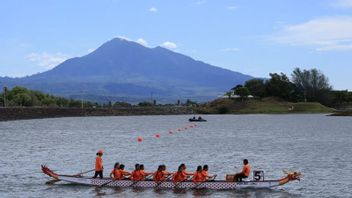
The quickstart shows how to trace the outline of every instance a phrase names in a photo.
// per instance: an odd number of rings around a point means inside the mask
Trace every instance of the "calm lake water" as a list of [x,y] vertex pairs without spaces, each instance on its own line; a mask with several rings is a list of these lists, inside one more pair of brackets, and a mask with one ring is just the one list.
[[[205,123],[197,123],[197,127],[178,132],[177,129],[189,125],[187,121],[190,116],[141,116],[66,118],[0,122],[0,153],[1,157],[0,180],[0,197],[195,197],[199,196],[218,197],[352,197],[352,117],[333,117],[316,115],[215,115],[203,116],[209,121]],[[44,184],[49,178],[40,172],[40,165],[45,164],[59,173],[72,174],[91,169],[94,165],[96,151],[100,148],[104,149],[105,153],[103,157],[106,177],[115,162],[123,162],[130,171],[135,163],[144,163],[147,171],[154,171],[159,164],[166,164],[169,171],[174,171],[180,163],[187,163],[189,171],[194,171],[198,164],[209,164],[211,173],[216,173],[221,180],[228,173],[232,173],[241,169],[242,159],[248,158],[253,169],[260,169],[265,171],[265,179],[277,179],[283,176],[282,169],[287,168],[293,170],[301,171],[304,176],[300,182],[296,181],[275,189],[259,190],[219,191],[190,191],[176,192],[172,190],[136,189],[127,189],[99,188],[61,183],[50,185]],[[142,142],[137,141],[138,136],[144,137]],[[162,136],[158,139],[153,136],[158,133]],[[173,134],[168,133],[169,129],[174,130]]]

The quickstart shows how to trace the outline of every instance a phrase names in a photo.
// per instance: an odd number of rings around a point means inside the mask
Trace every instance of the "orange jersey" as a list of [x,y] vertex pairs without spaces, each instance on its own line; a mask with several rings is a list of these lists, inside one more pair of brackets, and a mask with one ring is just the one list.
[[248,177],[250,173],[251,168],[250,167],[248,163],[246,166],[245,164],[242,171],[246,177]]
[[125,176],[129,175],[129,173],[127,171],[119,169],[115,174],[116,178],[115,179],[117,180],[121,180],[125,178]]
[[111,175],[112,173],[114,180],[115,178],[116,180],[119,175],[119,169],[113,169],[110,174]]
[[96,159],[95,167],[95,171],[102,171],[103,169],[103,162],[101,156],[97,156]]
[[139,170],[134,170],[131,174],[131,180],[136,181],[144,180],[142,179],[144,178],[142,172]]
[[208,171],[203,170],[202,173],[205,178],[208,178],[209,177],[208,172]]
[[193,175],[193,177],[192,181],[195,182],[201,182],[205,181],[205,177],[203,173],[201,172],[196,171]]
[[167,176],[169,173],[165,171],[158,171],[154,173],[154,175],[153,180],[156,181],[164,181],[167,177]]
[[185,181],[187,179],[187,175],[189,175],[189,173],[188,173],[184,170],[180,172],[176,172],[173,177],[173,181],[176,182]]

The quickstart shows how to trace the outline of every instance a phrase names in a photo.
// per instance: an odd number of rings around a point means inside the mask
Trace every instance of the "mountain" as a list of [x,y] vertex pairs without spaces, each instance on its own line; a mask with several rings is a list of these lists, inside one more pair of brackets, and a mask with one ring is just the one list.
[[199,101],[203,101],[213,99],[238,84],[242,84],[247,80],[251,79],[251,76],[218,67],[199,61],[195,60],[190,57],[169,50],[161,47],[149,48],[134,42],[118,38],[115,38],[107,42],[91,53],[85,56],[69,59],[48,71],[30,76],[21,78],[0,78],[0,86],[24,86],[28,88],[43,91],[52,94],[75,98],[80,98],[98,101],[114,101],[118,100],[122,101],[135,102],[146,100],[155,99],[159,102],[174,102],[179,99],[184,100],[189,99]]

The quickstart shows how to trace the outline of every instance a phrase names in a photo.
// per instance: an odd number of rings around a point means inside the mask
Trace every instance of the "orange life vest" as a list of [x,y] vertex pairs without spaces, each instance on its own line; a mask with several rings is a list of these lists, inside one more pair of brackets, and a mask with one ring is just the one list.
[[141,170],[134,170],[131,174],[131,180],[136,181],[144,180],[143,179],[143,174],[139,171]]
[[111,171],[111,175],[112,174],[114,179],[116,179],[118,177],[119,173],[119,169],[115,169],[115,168]]
[[97,156],[96,159],[95,167],[95,171],[102,171],[103,169],[103,162],[101,156]]
[[203,174],[201,173],[203,172],[199,172],[197,171],[193,174],[193,178],[192,181],[195,182],[201,182],[205,181],[205,178]]
[[247,178],[250,174],[250,169],[251,169],[248,163],[246,166],[245,164],[242,171]]
[[173,181],[176,182],[185,181],[187,179],[187,175],[186,171],[183,171],[179,172],[179,171],[175,173],[173,177]]

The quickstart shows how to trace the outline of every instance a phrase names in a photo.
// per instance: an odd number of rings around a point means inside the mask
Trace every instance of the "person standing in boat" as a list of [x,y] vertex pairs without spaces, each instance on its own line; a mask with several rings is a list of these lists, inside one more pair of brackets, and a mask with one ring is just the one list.
[[103,154],[103,150],[101,149],[95,154],[97,155],[95,165],[95,176],[94,174],[93,178],[97,178],[98,175],[102,180],[103,176],[103,162],[102,158]]
[[241,182],[243,178],[248,178],[248,177],[250,173],[251,169],[249,165],[249,163],[247,159],[244,159],[243,162],[244,165],[242,171],[240,173],[236,173],[234,177],[234,180],[237,182]]

